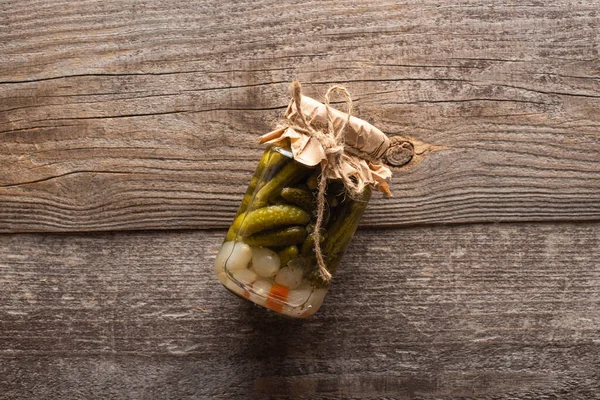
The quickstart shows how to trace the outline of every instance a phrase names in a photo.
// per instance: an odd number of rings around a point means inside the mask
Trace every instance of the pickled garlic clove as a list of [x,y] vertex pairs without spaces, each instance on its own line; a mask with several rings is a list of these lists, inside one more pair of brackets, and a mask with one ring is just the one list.
[[232,271],[232,277],[237,281],[242,284],[246,285],[250,285],[255,282],[258,278],[257,274],[254,272],[248,269],[243,268],[245,269],[240,269]]
[[276,275],[280,268],[280,259],[278,255],[274,252],[269,249],[261,247],[252,247],[252,263],[254,271],[260,276],[266,278],[270,278]]
[[263,297],[267,297],[270,291],[272,286],[271,282],[265,279],[260,279],[260,278],[254,282],[252,286],[252,290],[258,295]]
[[252,251],[250,247],[246,244],[242,242],[236,242],[230,255],[225,264],[225,267],[227,271],[231,272],[238,269],[247,268],[250,261],[252,257]]
[[308,283],[304,283],[294,290],[290,290],[288,294],[287,305],[291,307],[300,307],[305,304],[313,292],[313,288]]
[[286,286],[290,289],[295,289],[299,287],[302,282],[303,271],[299,268],[293,267],[285,267],[280,269],[275,278],[275,282],[282,285]]
[[225,264],[228,258],[231,254],[235,243],[233,241],[229,241],[223,243],[215,260],[215,271],[217,275],[224,272]]
[[324,300],[325,296],[327,292],[327,289],[315,289],[312,294],[308,302],[305,307],[305,311],[300,315],[303,318],[313,315],[321,306]]
[[245,288],[239,285],[234,281],[228,278],[226,278],[226,282],[224,284],[229,290],[239,295],[244,297],[248,297],[249,294]]
[[265,279],[260,278],[252,284],[252,290],[254,293],[250,293],[249,299],[258,305],[265,306],[266,302],[272,286],[272,283]]

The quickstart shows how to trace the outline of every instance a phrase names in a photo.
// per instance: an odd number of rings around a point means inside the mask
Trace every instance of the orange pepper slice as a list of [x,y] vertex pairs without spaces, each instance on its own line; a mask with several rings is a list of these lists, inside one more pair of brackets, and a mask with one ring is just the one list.
[[265,306],[270,309],[277,312],[282,312],[284,304],[287,300],[289,292],[289,287],[276,283],[275,282],[272,286],[266,301]]

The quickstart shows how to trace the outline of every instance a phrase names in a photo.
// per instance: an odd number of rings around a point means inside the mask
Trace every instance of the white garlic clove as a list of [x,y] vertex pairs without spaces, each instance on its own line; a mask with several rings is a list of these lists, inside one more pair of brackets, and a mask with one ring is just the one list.
[[250,293],[249,299],[257,304],[262,305],[260,306],[265,306],[266,302],[272,286],[272,283],[265,279],[259,279],[252,284],[252,290],[255,293]]
[[327,292],[327,289],[315,289],[312,294],[306,306],[306,310],[302,317],[307,317],[313,315],[321,306],[324,300],[325,296]]
[[242,287],[234,281],[227,277],[226,279],[225,286],[232,291],[237,294],[241,296],[246,297],[247,295],[247,291]]
[[285,267],[280,269],[275,278],[275,282],[284,286],[286,286],[290,289],[295,289],[299,287],[302,282],[302,278],[303,272],[301,268],[290,266],[292,267]]
[[252,251],[250,247],[246,244],[242,242],[236,242],[230,255],[225,264],[225,267],[228,272],[231,272],[238,269],[247,268],[251,258],[252,258]]
[[280,259],[278,255],[274,252],[266,248],[260,247],[252,247],[252,265],[255,272],[261,277],[270,278],[274,276],[278,273],[280,266]]
[[256,273],[248,269],[243,268],[245,269],[240,269],[232,271],[232,277],[236,280],[242,284],[246,285],[250,285],[258,279],[256,278],[258,278]]
[[297,288],[289,291],[287,302],[287,305],[291,307],[299,307],[306,303],[310,296],[313,291],[312,286],[306,282],[302,284]]
[[258,295],[263,297],[267,297],[270,292],[272,286],[271,282],[265,279],[261,279],[259,278],[258,280],[254,282],[252,286],[252,290]]
[[231,254],[234,246],[234,242],[232,241],[223,243],[215,260],[215,271],[218,275],[224,272],[225,263]]

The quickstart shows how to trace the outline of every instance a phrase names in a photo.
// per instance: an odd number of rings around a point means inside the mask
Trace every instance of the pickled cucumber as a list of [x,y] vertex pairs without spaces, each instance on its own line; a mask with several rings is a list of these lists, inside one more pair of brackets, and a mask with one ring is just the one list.
[[331,207],[335,207],[338,206],[339,202],[336,196],[332,194],[327,194],[326,197],[327,204]]
[[[314,254],[314,243],[315,243],[313,234],[309,234],[306,238],[303,243],[301,249],[301,255],[305,256],[309,256]],[[323,243],[325,239],[324,235],[320,236],[320,243]]]
[[292,161],[287,164],[267,183],[259,190],[255,197],[255,201],[260,204],[266,204],[270,197],[285,187],[291,185],[300,180],[307,175],[310,170],[309,168],[297,162]]
[[268,200],[268,204],[271,205],[287,205],[288,203],[283,197],[276,193],[277,194],[272,195]]
[[277,151],[271,150],[265,152],[259,163],[255,173],[259,177],[264,171],[268,174],[272,174],[274,170],[281,166],[284,162],[290,159]]
[[318,169],[307,179],[306,183],[307,187],[311,190],[315,190],[317,188],[318,184],[318,176],[320,172],[320,169]]
[[264,246],[268,247],[275,246],[287,246],[303,242],[307,234],[305,228],[300,226],[292,226],[286,228],[266,231],[254,234],[244,239],[245,243],[251,246]]
[[[370,197],[371,193],[371,189],[367,186],[358,199],[354,200],[348,198],[341,204],[336,213],[335,220],[329,228],[327,232],[327,239],[323,248],[328,266],[331,263],[333,268],[338,266],[330,262],[341,256],[341,252],[343,252],[349,243],[353,236],[357,226],[364,211],[366,203]],[[329,271],[333,274],[335,272],[332,267]]]
[[294,206],[284,205],[274,205],[257,209],[253,211],[239,215],[232,224],[227,235],[226,240],[233,240],[239,232],[243,237],[247,237],[259,232],[284,226],[293,225],[304,225],[308,223],[310,219],[310,215],[300,208]]
[[329,282],[325,281],[321,276],[318,268],[316,258],[313,256],[304,256],[300,255],[300,256],[296,258],[289,261],[288,264],[289,267],[297,268],[302,270],[304,278],[309,281],[312,287],[317,288],[325,288],[329,286]]
[[[241,214],[247,210],[252,200],[253,196],[256,191],[261,189],[264,185],[262,182],[262,175],[267,175],[272,174],[278,168],[282,166],[285,161],[288,161],[287,157],[276,151],[272,150],[266,150],[260,160],[254,175],[251,180],[247,190],[243,198],[237,214],[236,216]],[[264,206],[265,204],[258,205],[254,203],[252,208],[255,209]]]
[[[327,288],[331,282],[326,281],[321,275],[316,263],[316,259],[314,259],[312,268],[310,268],[305,270],[304,277],[310,282],[312,287],[317,288]],[[329,265],[327,270],[330,271]]]
[[299,252],[298,248],[296,245],[292,245],[285,248],[278,253],[280,260],[281,266],[283,267],[287,266],[288,262],[293,259],[294,259],[298,256]]
[[300,207],[308,212],[312,213],[315,209],[315,205],[313,201],[313,196],[307,191],[297,188],[284,187],[281,191],[280,196],[287,202]]
[[257,184],[259,180],[256,174],[251,180],[251,181],[245,195],[244,196],[241,203],[240,207],[239,207],[237,215],[239,215],[246,211],[252,199],[253,194],[256,188]]

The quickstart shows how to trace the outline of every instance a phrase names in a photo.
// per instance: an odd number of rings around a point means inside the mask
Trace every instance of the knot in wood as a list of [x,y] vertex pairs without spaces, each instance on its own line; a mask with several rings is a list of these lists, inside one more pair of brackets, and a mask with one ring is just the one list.
[[390,146],[385,153],[384,157],[386,163],[392,166],[396,167],[400,167],[405,165],[409,163],[412,159],[414,155],[414,148],[413,144],[409,141],[405,139],[397,137],[390,138]]

